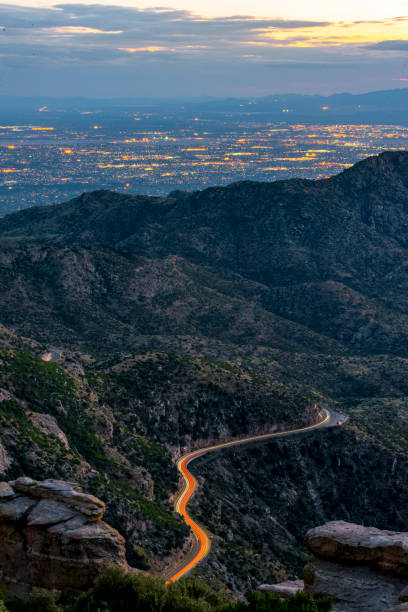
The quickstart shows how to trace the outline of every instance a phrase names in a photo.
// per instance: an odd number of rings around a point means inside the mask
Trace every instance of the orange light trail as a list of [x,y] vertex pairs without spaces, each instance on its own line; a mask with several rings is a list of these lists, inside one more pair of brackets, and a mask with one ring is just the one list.
[[185,487],[182,494],[179,498],[176,505],[176,511],[183,516],[184,520],[191,528],[199,546],[198,551],[194,557],[167,581],[167,583],[176,581],[192,569],[202,560],[206,557],[210,549],[210,539],[206,532],[191,518],[186,509],[188,503],[197,488],[197,481],[187,468],[188,463],[195,458],[203,454],[203,450],[189,455],[178,462],[178,470],[182,473],[185,483]]
[[192,461],[200,456],[209,452],[237,445],[264,440],[276,437],[283,437],[320,428],[330,422],[331,416],[330,412],[324,408],[322,419],[313,425],[286,431],[277,432],[258,435],[228,442],[221,443],[198,450],[188,454],[180,458],[177,463],[177,467],[183,478],[184,482],[184,487],[175,504],[175,511],[181,515],[185,521],[190,527],[197,542],[197,550],[193,556],[188,562],[182,561],[173,571],[174,573],[167,579],[166,584],[176,581],[185,575],[189,572],[208,555],[211,544],[210,537],[202,527],[200,527],[188,513],[187,506],[197,488],[197,482],[195,478],[188,469],[188,464]]

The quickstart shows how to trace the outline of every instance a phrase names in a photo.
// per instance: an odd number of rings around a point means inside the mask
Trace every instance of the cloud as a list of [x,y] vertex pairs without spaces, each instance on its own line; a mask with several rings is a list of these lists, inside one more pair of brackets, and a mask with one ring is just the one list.
[[369,50],[380,51],[408,51],[408,40],[387,40],[379,42],[373,45],[367,45],[365,48]]
[[174,38],[186,37],[215,40],[221,43],[222,38],[229,40],[240,40],[261,29],[272,30],[293,30],[304,28],[325,27],[328,22],[273,19],[259,19],[249,16],[236,16],[209,19],[185,10],[160,9],[145,9],[100,5],[60,4],[52,8],[36,8],[7,5],[0,5],[0,23],[4,23],[8,31],[16,35],[35,31],[37,29],[45,29],[58,28],[57,33],[67,33],[67,28],[79,27],[88,29],[89,33],[98,33],[107,30],[117,32],[122,31],[129,36],[136,35],[144,40],[156,38],[165,40],[168,42]]
[[[402,57],[408,43],[404,39],[408,18],[398,17],[383,21],[340,23],[301,20],[259,19],[252,16],[234,15],[227,17],[207,18],[190,11],[164,8],[142,9],[108,5],[59,4],[51,8],[38,8],[0,4],[0,22],[6,29],[0,32],[0,50],[2,66],[0,85],[2,92],[11,93],[28,87],[52,89],[59,82],[81,94],[80,86],[95,91],[97,86],[108,90],[113,82],[118,95],[132,87],[133,82],[146,89],[171,88],[171,83],[180,90],[209,93],[220,90],[226,94],[251,85],[254,90],[301,90],[309,87],[322,89],[329,83],[348,90],[346,77],[342,81],[334,76],[334,72],[347,73],[361,85],[361,80],[354,75],[358,67],[369,76],[366,66],[376,66],[377,73],[383,69],[388,81],[404,73],[403,65],[397,62],[391,67],[390,54],[382,51],[397,51]],[[82,79],[72,76],[75,69]],[[102,81],[95,85],[96,74]],[[37,79],[27,76],[33,71]],[[386,24],[387,40],[383,40]],[[330,76],[330,67],[336,69]]]
[[161,46],[146,46],[148,47],[128,48],[121,48],[123,47],[118,48],[119,51],[123,51],[129,53],[143,53],[141,52],[155,53],[160,52],[167,51],[171,52],[174,51],[173,49]]
[[389,36],[390,32],[403,32],[407,25],[405,17],[398,17],[381,22],[375,21],[344,23],[334,23],[325,21],[270,19],[261,19],[250,16],[234,15],[227,17],[207,18],[190,11],[164,8],[142,9],[121,6],[70,4],[58,4],[51,8],[38,8],[7,5],[0,5],[0,23],[5,24],[8,40],[21,42],[28,37],[36,43],[47,44],[47,37],[56,45],[60,36],[62,46],[68,36],[94,37],[98,35],[121,37],[120,45],[113,43],[117,49],[165,48],[171,53],[186,52],[187,48],[205,48],[208,52],[235,48],[241,45],[256,44],[275,47],[283,46],[322,47],[361,44],[376,44],[382,41],[385,24],[389,27],[387,39],[402,37]]
[[59,26],[55,27],[40,28],[44,33],[48,33],[56,35],[62,34],[63,35],[70,35],[97,34],[102,34],[106,35],[113,34],[122,34],[124,30],[101,30],[101,29],[83,26]]

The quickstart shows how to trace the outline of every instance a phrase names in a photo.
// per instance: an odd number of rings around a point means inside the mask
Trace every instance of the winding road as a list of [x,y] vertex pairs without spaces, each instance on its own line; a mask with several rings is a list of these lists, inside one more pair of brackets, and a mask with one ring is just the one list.
[[300,434],[322,428],[335,427],[343,424],[349,419],[344,415],[324,408],[322,420],[312,425],[291,430],[252,436],[203,448],[189,453],[183,456],[178,460],[177,467],[183,478],[183,488],[178,497],[175,504],[175,511],[182,516],[193,532],[195,542],[189,554],[175,567],[166,574],[166,583],[174,582],[187,574],[208,555],[211,545],[210,535],[188,514],[187,506],[197,488],[197,481],[188,469],[188,465],[197,458],[207,453],[238,445],[262,441],[274,438],[287,437]]

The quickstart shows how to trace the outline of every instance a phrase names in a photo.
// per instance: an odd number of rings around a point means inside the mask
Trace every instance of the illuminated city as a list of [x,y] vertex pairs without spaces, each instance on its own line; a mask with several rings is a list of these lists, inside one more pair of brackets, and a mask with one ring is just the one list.
[[175,122],[163,115],[157,123],[160,129],[153,129],[149,114],[134,116],[123,125],[106,127],[102,122],[95,122],[91,113],[81,113],[90,124],[74,128],[57,122],[55,126],[37,121],[33,125],[0,125],[0,207],[0,214],[38,204],[45,204],[67,200],[83,192],[98,189],[108,189],[163,196],[176,189],[191,190],[243,180],[257,180],[270,181],[297,177],[306,178],[323,178],[339,172],[365,157],[386,150],[405,149],[408,144],[408,127],[395,125],[346,125],[296,124],[228,118],[224,120],[193,118]]

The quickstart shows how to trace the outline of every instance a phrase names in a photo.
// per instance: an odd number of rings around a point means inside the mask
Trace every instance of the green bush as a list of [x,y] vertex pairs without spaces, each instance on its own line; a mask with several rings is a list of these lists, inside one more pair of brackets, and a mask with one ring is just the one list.
[[25,602],[15,598],[6,600],[6,606],[0,597],[0,612],[171,612],[330,612],[332,605],[331,597],[313,599],[312,595],[301,592],[285,600],[280,599],[278,595],[269,592],[261,593],[253,591],[249,597],[248,603],[240,602],[228,603],[226,595],[213,589],[201,580],[193,578],[182,579],[167,586],[162,579],[143,574],[129,574],[118,568],[109,568],[96,582],[94,587],[77,597],[55,591],[34,591]]
[[74,606],[74,612],[94,612],[106,609],[112,612],[121,612],[127,610],[136,609],[140,612],[155,612],[163,609],[166,592],[165,584],[162,580],[137,574],[137,575],[128,574],[118,568],[111,568],[102,576],[98,579],[94,587],[86,593],[80,596]]
[[78,598],[73,607],[73,612],[126,612],[131,609],[140,612],[210,612],[220,608],[225,602],[224,597],[214,591],[202,581],[190,578],[166,586],[163,580],[142,574],[128,574],[117,568],[111,568],[102,576],[98,580],[93,588]]
[[295,595],[285,599],[281,599],[277,594],[269,592],[261,593],[254,591],[250,595],[248,604],[241,602],[229,605],[223,608],[221,612],[330,612],[332,609],[332,599],[329,597],[323,597],[313,598],[312,594],[307,594],[300,591]]
[[17,598],[13,598],[6,601],[7,605],[7,609],[11,612],[64,612],[63,607],[58,603],[61,595],[60,591],[54,590],[37,590],[32,592],[26,601],[24,602]]
[[330,612],[332,605],[331,598],[327,597],[314,599],[312,595],[301,592],[283,601],[278,595],[269,592],[261,593],[254,591],[250,595],[248,603],[239,602],[227,604],[225,595],[216,591],[200,580],[192,578],[183,579],[166,586],[163,580],[146,575],[138,574],[127,574],[119,568],[111,568],[102,576],[98,579],[94,587],[78,598],[73,607],[73,612],[125,612],[132,610],[139,612]]
[[226,598],[224,594],[216,591],[203,581],[195,578],[186,578],[170,584],[167,588],[165,612],[182,612],[186,611],[193,612],[210,612],[215,610],[219,610],[226,604]]

